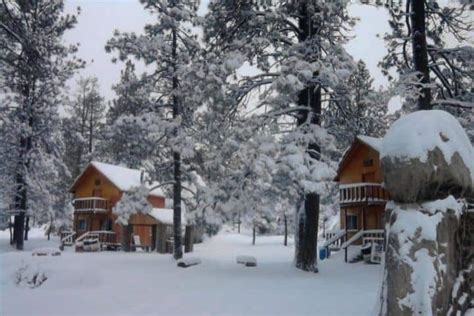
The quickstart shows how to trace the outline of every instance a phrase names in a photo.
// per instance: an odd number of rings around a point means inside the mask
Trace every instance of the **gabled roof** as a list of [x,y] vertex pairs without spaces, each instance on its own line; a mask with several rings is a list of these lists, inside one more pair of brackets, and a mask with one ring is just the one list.
[[[95,161],[91,161],[86,167],[83,171],[75,180],[73,184],[70,189],[70,191],[73,191],[79,182],[79,181],[85,174],[88,170],[92,168],[101,174],[111,182],[116,188],[122,192],[126,192],[132,189],[132,188],[140,186],[141,183],[142,171],[137,169],[131,169],[126,167],[109,164]],[[151,191],[150,195],[154,196],[163,197],[165,196],[162,190],[159,188]],[[153,182],[146,182],[146,186],[149,188],[152,188],[160,184],[154,180]]]
[[350,146],[345,152],[339,164],[336,177],[335,176],[334,181],[339,181],[340,174],[344,168],[350,160],[352,156],[355,152],[361,145],[366,146],[370,148],[379,153],[380,153],[382,145],[382,139],[363,135],[357,135],[353,142]]

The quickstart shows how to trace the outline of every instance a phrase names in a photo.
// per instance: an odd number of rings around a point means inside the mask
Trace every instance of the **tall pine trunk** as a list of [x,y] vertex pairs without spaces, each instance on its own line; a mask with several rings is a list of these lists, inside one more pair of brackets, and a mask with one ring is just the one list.
[[26,221],[25,225],[24,238],[25,241],[28,240],[28,233],[30,229],[30,225],[29,224],[30,220],[30,216],[26,216]]
[[420,73],[421,84],[424,86],[421,89],[422,94],[418,99],[418,110],[427,110],[432,109],[431,100],[431,91],[429,86],[430,82],[429,74],[428,57],[426,36],[425,5],[425,1],[419,0],[410,0],[411,8],[407,13],[410,12],[412,45],[414,69]]
[[[181,259],[183,255],[182,244],[181,210],[181,174],[180,165],[181,161],[179,151],[174,150],[173,154],[174,172],[173,197],[173,224],[174,246],[174,257],[176,260]],[[177,59],[177,29],[172,29],[172,59],[175,64],[173,65],[174,71],[172,82],[173,90],[173,117],[176,123],[180,113],[180,107],[177,92],[178,86],[177,69],[176,65]],[[175,132],[175,137],[177,134],[177,126]]]
[[[297,237],[295,243],[295,261],[296,267],[305,271],[317,272],[317,242],[319,215],[320,211],[319,199],[319,195],[313,192],[309,192],[304,194],[304,208],[297,207],[297,212],[304,212],[304,214],[299,213],[296,220],[297,230]],[[319,85],[315,84],[311,84],[300,92],[298,98],[298,104],[305,106],[310,110],[304,110],[299,113],[297,121],[298,125],[308,124],[320,124],[321,108],[321,89]],[[312,15],[307,8],[307,3],[302,1],[300,5],[300,10],[299,27],[300,33],[299,40],[302,42],[315,35],[318,31],[314,29],[314,24],[311,18]],[[318,155],[320,148],[318,144],[309,144],[308,151],[312,158],[318,159]]]
[[284,217],[284,246],[287,246],[288,242],[287,244],[288,234],[288,227],[287,216],[285,212]]

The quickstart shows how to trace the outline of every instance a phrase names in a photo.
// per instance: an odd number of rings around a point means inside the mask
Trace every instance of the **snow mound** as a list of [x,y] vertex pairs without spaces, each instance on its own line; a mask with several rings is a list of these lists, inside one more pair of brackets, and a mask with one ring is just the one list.
[[383,139],[381,151],[381,158],[388,157],[403,159],[409,159],[413,158],[418,159],[422,162],[426,162],[428,158],[428,152],[433,150],[438,147],[442,152],[446,161],[450,163],[454,154],[458,153],[471,172],[471,179],[474,179],[474,150],[468,137],[458,121],[450,114],[444,111],[438,110],[430,110],[428,111],[418,111],[407,115],[399,119],[392,125]]
[[188,257],[190,258],[185,258],[181,259],[178,261],[177,266],[180,267],[186,268],[192,266],[197,265],[201,263],[201,261],[199,258],[193,257]]
[[242,256],[237,256],[237,258],[236,259],[238,264],[243,264],[248,267],[253,267],[257,266],[257,261],[255,257],[251,256],[241,255]]
[[32,256],[57,256],[61,255],[61,251],[59,249],[51,247],[46,247],[42,248],[38,248],[33,250],[32,252]]

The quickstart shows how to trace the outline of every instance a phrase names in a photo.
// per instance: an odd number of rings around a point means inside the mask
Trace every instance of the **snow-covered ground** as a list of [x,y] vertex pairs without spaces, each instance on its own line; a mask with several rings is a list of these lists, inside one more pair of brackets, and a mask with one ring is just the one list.
[[[121,252],[75,253],[69,248],[59,256],[32,257],[33,248],[58,246],[57,239],[47,242],[41,234],[32,232],[30,240],[25,242],[26,250],[22,252],[14,251],[8,244],[8,235],[0,231],[0,315],[370,315],[376,300],[381,273],[380,266],[361,263],[351,264],[344,263],[342,252],[333,254],[330,259],[320,262],[318,274],[302,272],[292,266],[294,246],[282,246],[282,236],[258,237],[256,246],[251,246],[251,236],[228,233],[223,233],[195,247],[195,252],[190,256],[201,259],[201,264],[187,268],[178,268],[171,256],[154,253],[125,253]],[[15,272],[23,263],[45,273],[47,280],[40,286],[33,289],[15,284],[14,279]],[[254,256],[258,263],[258,267],[246,267],[235,262],[238,255]]]

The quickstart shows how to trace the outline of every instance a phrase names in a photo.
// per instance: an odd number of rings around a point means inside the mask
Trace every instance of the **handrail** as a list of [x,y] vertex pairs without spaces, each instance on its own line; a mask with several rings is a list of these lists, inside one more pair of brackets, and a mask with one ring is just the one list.
[[60,241],[63,242],[69,240],[67,239],[71,239],[71,243],[72,242],[72,238],[76,235],[76,232],[72,231],[61,232],[62,237]]
[[341,189],[348,188],[358,187],[365,186],[378,186],[382,187],[382,185],[381,183],[363,182],[359,182],[357,183],[339,184],[339,188]]
[[366,236],[364,235],[383,234],[385,230],[381,229],[372,229],[370,230],[361,230],[357,232],[357,233],[344,243],[343,243],[341,247],[342,249],[346,249],[348,247],[353,243],[362,237]]
[[340,230],[331,238],[327,240],[323,243],[323,247],[327,247],[329,246],[338,240],[346,235],[346,231],[344,230]]
[[93,200],[97,200],[106,201],[107,199],[99,197],[85,197],[81,198],[77,198],[73,200],[73,202],[76,201]]
[[361,238],[364,234],[364,230],[361,230],[358,232],[345,242],[342,244],[341,248],[344,249],[345,249],[357,240]]

